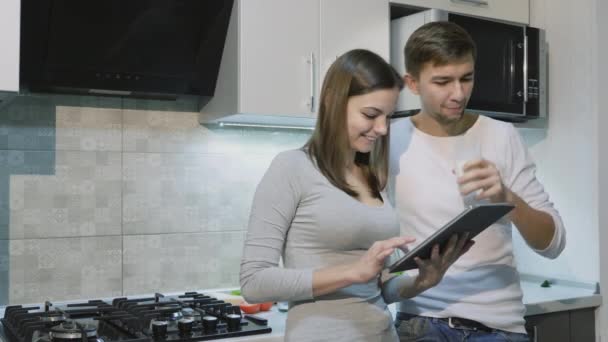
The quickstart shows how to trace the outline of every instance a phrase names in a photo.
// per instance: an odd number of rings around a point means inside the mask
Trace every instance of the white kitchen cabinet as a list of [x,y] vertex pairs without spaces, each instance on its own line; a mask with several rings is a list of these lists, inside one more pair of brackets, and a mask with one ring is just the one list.
[[17,92],[19,89],[19,53],[20,21],[20,0],[2,0],[0,3],[0,23],[2,23],[2,28],[0,31],[0,47],[2,51],[0,54],[0,92]]
[[388,60],[389,54],[389,0],[241,0],[235,2],[231,19],[214,97],[201,109],[201,122],[205,123],[233,114],[247,114],[295,118],[315,118],[320,90],[325,72],[337,56],[351,49],[358,48],[370,49]]
[[390,56],[390,11],[388,1],[380,0],[321,0],[320,22],[321,26],[320,38],[321,70],[319,81],[321,82],[328,68],[338,56],[354,48],[363,48],[373,51],[388,60]]
[[507,21],[520,23],[529,24],[529,0],[391,0],[391,3],[407,5],[425,8],[432,8],[446,10],[452,12],[490,18]]
[[253,113],[286,114],[295,114],[304,115],[310,113],[311,100],[314,96],[315,84],[314,66],[319,56],[319,1],[285,0],[242,0],[240,14],[239,88],[241,112]]

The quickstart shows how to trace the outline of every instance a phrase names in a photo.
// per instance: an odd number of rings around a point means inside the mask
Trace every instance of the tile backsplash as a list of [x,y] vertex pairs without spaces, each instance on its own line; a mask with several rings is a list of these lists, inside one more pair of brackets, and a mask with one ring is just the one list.
[[[239,263],[253,192],[271,160],[279,151],[301,147],[312,131],[230,128],[200,126],[196,107],[193,103],[99,97],[55,95],[28,95],[19,97],[0,109],[0,305],[30,303],[46,300],[65,300],[238,286]],[[594,225],[583,220],[594,215],[589,210],[593,196],[573,196],[563,183],[564,175],[551,175],[559,169],[544,157],[548,143],[545,131],[534,131],[542,136],[522,134],[539,162],[539,175],[563,216],[567,229],[575,224],[584,241],[593,241]],[[556,260],[545,260],[533,254],[521,239],[515,236],[515,251],[520,261],[520,271],[553,275],[579,273],[570,280],[593,280],[597,263],[594,253],[579,253],[595,247],[569,245],[563,256]],[[577,206],[568,205],[568,199],[580,202]],[[580,151],[568,155],[582,155]]]
[[19,97],[0,110],[0,305],[39,302],[45,300],[65,300],[238,286],[239,261],[252,198],[256,186],[273,157],[280,151],[300,147],[309,137],[311,131],[207,127],[199,125],[195,103],[80,96],[48,95],[28,95]]

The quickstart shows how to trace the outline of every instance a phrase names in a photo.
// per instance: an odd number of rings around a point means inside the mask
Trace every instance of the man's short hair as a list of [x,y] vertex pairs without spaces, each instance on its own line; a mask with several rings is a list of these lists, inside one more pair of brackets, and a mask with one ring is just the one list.
[[424,65],[430,62],[434,65],[440,66],[459,61],[470,56],[476,61],[476,46],[470,35],[460,26],[454,23],[445,21],[434,21],[426,24],[415,30],[409,38],[405,46],[404,51],[406,72],[415,77],[418,77]]

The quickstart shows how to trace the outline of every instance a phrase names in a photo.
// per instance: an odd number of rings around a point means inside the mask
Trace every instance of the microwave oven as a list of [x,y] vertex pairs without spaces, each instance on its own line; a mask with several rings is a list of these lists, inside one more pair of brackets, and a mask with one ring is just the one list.
[[[547,53],[544,30],[520,24],[502,22],[446,12],[442,10],[430,9],[391,20],[391,63],[401,74],[405,74],[405,64],[403,50],[407,40],[414,30],[426,23],[440,20],[453,22],[461,26],[470,34],[476,45],[477,55],[475,66],[475,81],[473,91],[466,110],[508,121],[519,122],[546,117],[547,111]],[[405,89],[400,96],[395,117],[415,114],[420,108],[418,97]]]

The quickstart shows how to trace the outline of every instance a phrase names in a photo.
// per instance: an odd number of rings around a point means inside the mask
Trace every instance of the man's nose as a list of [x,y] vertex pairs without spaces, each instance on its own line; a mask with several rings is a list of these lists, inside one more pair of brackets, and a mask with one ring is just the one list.
[[451,98],[455,100],[460,101],[464,99],[465,95],[465,85],[461,82],[454,82],[454,83],[451,94]]

